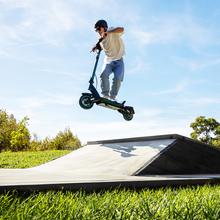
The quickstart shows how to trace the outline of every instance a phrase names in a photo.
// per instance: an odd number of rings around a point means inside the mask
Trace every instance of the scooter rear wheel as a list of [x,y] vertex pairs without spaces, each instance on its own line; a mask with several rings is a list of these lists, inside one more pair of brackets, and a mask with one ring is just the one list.
[[84,109],[90,109],[92,108],[94,103],[93,104],[92,98],[90,94],[84,94],[80,97],[79,102],[80,107],[82,107]]
[[129,121],[133,119],[133,113],[123,113],[123,118],[127,121]]
[[123,116],[123,118],[127,121],[129,121],[133,119],[133,116],[135,112],[134,111],[133,107],[127,106],[122,110],[118,110]]

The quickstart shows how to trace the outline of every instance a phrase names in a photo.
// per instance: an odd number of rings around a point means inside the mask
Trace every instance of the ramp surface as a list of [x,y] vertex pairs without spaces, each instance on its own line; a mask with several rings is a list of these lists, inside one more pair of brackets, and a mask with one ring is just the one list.
[[[52,189],[77,189],[82,188],[91,190],[116,187],[121,186],[136,188],[135,187],[173,185],[196,184],[202,184],[207,182],[218,182],[220,179],[220,165],[215,164],[216,168],[213,172],[212,168],[206,169],[209,164],[213,163],[213,157],[216,161],[220,159],[220,151],[211,148],[200,144],[182,136],[173,134],[174,135],[168,135],[144,137],[90,142],[85,146],[67,155],[42,165],[36,167],[25,169],[0,169],[0,191],[4,190],[15,189],[25,191]],[[199,174],[203,173],[206,175],[190,175],[188,174]],[[201,165],[192,166],[199,162]],[[175,174],[186,174],[181,176]],[[193,157],[193,153],[198,156]],[[204,170],[207,172],[198,172]],[[203,158],[199,161],[199,157]],[[167,174],[165,176],[160,174]],[[207,159],[204,158],[208,155]]]

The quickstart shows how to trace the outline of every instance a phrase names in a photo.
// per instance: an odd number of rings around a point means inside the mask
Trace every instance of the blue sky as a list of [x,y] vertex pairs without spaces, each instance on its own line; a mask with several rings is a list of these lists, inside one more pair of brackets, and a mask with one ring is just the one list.
[[[59,131],[69,128],[78,136],[83,143],[89,140],[155,135],[171,133],[176,133],[189,136],[191,131],[190,124],[196,117],[202,115],[220,120],[220,11],[220,2],[216,0],[209,1],[205,0],[145,0],[140,1],[122,0],[97,1],[81,0],[0,0],[0,77],[1,81],[0,94],[0,108],[12,113],[18,120],[26,116],[30,117],[29,126],[31,133],[36,133],[41,139],[47,136],[54,137]],[[126,48],[125,65],[125,78],[118,97],[119,100],[126,100],[128,105],[133,105],[136,112],[133,120],[129,122],[123,120],[122,116],[115,111],[96,106],[87,111],[80,108],[78,102],[81,93],[87,91],[89,81],[95,59],[95,55],[89,52],[99,36],[94,31],[94,24],[99,18],[108,20],[109,26],[121,26],[125,28],[124,40]],[[97,73],[98,82],[103,59],[102,54]]]

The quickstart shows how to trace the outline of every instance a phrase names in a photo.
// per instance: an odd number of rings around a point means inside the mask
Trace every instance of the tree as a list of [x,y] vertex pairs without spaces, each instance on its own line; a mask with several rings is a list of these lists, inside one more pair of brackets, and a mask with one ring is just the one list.
[[192,138],[211,145],[220,146],[220,123],[213,118],[205,118],[204,116],[200,116],[196,118],[195,121],[190,124],[190,127],[194,130],[191,134],[191,136]]
[[11,139],[11,133],[17,129],[17,124],[16,120],[12,114],[10,115],[4,110],[0,110],[0,153],[3,150],[9,150],[11,145],[10,141]]
[[18,123],[16,130],[15,130],[11,132],[11,136],[10,145],[11,143],[10,149],[13,151],[18,151],[27,150],[29,148],[30,144],[30,134],[28,129],[27,126],[29,118],[25,117]]
[[64,132],[59,132],[55,138],[50,139],[52,138],[46,137],[44,140],[40,141],[35,133],[32,141],[31,136],[29,131],[27,127],[29,118],[25,116],[21,121],[17,122],[15,118],[12,114],[10,116],[5,110],[0,110],[0,152],[3,150],[7,151],[8,150],[14,151],[31,150],[49,150],[56,149],[60,150],[67,149],[71,149],[73,150],[81,147],[80,140],[75,136],[73,134],[70,129],[65,129]]
[[19,122],[18,123],[12,113],[10,116],[5,110],[0,110],[0,152],[3,150],[10,150],[14,151],[23,150],[27,149],[29,146],[30,138],[30,134],[27,127],[27,123],[29,119],[25,117]]

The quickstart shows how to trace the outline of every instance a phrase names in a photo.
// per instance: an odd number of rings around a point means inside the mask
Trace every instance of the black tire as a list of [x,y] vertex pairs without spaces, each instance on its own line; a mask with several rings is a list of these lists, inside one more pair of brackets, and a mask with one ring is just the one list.
[[129,121],[133,119],[133,113],[123,113],[123,118],[127,121]]
[[80,107],[82,107],[84,109],[90,109],[92,108],[94,103],[93,104],[92,98],[90,94],[84,94],[80,97],[79,102]]

